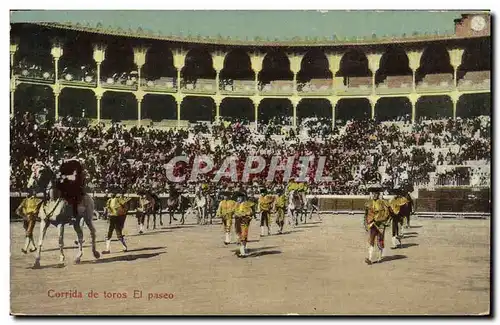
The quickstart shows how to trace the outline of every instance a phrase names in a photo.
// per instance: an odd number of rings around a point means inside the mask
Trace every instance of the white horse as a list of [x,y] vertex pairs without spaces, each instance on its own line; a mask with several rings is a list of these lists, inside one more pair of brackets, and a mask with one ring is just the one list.
[[288,197],[288,215],[294,223],[296,227],[298,225],[298,221],[299,215],[303,210],[306,202],[305,193],[301,193],[296,191],[297,190],[291,190]]
[[[60,196],[59,192],[55,187],[56,177],[53,171],[46,165],[40,164],[33,171],[28,181],[27,187],[36,189],[44,193],[44,201],[41,206],[38,215],[40,219],[40,233],[38,247],[35,259],[34,268],[40,268],[41,254],[43,243],[48,228],[51,224],[57,227],[59,236],[60,264],[64,265],[65,258],[64,251],[64,226],[72,221],[78,239],[78,251],[75,260],[76,264],[80,263],[83,252],[83,242],[82,219],[90,230],[92,245],[92,251],[95,258],[98,259],[100,255],[96,248],[96,232],[93,224],[94,208],[94,201],[89,195],[85,194],[78,206],[77,216],[73,216],[73,210],[70,204]],[[76,220],[71,221],[74,217]]]
[[207,212],[209,200],[202,192],[203,191],[199,190],[195,193],[194,206],[197,211],[198,224],[206,224],[207,222]]

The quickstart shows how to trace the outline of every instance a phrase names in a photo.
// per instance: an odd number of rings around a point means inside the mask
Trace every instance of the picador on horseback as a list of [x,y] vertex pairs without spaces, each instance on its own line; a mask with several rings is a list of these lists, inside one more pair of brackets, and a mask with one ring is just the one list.
[[77,234],[78,252],[74,262],[79,263],[83,253],[83,234],[80,221],[83,219],[90,231],[91,237],[92,252],[95,258],[99,258],[100,255],[96,248],[96,231],[92,221],[94,213],[94,201],[85,191],[85,172],[83,164],[77,157],[77,153],[75,148],[68,145],[65,149],[65,158],[55,172],[48,164],[41,162],[35,163],[32,169],[32,173],[27,184],[28,189],[34,189],[43,193],[45,198],[40,207],[38,214],[41,223],[39,243],[35,260],[34,267],[39,267],[43,242],[48,228],[52,224],[58,228],[59,236],[60,263],[64,263],[64,225],[72,222],[74,229]]

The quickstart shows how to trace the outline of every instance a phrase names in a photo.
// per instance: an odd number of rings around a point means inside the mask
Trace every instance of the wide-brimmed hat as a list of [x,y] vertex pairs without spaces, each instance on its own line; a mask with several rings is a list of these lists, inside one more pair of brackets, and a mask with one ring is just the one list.
[[380,183],[375,183],[368,186],[368,191],[374,193],[378,193],[382,192],[383,188]]

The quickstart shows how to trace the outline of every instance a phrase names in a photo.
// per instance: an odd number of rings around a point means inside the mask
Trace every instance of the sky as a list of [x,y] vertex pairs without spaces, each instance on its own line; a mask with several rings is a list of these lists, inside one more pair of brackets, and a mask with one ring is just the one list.
[[326,37],[331,38],[334,34],[337,38],[370,37],[374,34],[380,37],[385,35],[394,36],[410,35],[416,32],[433,34],[437,32],[441,34],[452,34],[454,30],[454,19],[460,18],[463,12],[455,11],[296,11],[213,11],[193,10],[189,11],[139,10],[34,10],[30,11],[11,11],[11,23],[24,22],[67,22],[85,24],[89,23],[94,28],[99,22],[105,27],[121,28],[125,30],[131,29],[135,31],[140,27],[167,36],[210,36],[215,37],[219,35],[241,40],[252,40],[256,37],[272,40],[276,39],[285,40],[295,37],[303,38],[308,37]]

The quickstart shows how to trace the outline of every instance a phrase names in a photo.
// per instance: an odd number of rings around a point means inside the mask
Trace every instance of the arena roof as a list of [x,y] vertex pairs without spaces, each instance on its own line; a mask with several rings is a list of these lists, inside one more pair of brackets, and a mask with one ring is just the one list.
[[106,10],[32,10],[30,11],[11,11],[11,23],[42,23],[48,26],[115,35],[152,38],[205,43],[233,44],[283,45],[313,44],[317,45],[333,43],[353,43],[389,39],[401,41],[406,39],[411,40],[433,39],[454,36],[454,20],[469,12],[459,11],[193,11]]

